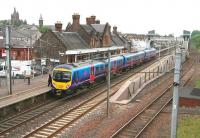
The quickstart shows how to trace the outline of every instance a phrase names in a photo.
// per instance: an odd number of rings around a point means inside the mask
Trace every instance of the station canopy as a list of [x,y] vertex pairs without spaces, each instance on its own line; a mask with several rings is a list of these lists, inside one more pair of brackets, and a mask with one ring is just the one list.
[[89,53],[94,53],[105,52],[118,50],[122,49],[126,49],[125,48],[124,46],[114,46],[110,47],[102,48],[97,48],[85,49],[81,49],[71,50],[67,50],[65,53],[65,55],[77,55]]

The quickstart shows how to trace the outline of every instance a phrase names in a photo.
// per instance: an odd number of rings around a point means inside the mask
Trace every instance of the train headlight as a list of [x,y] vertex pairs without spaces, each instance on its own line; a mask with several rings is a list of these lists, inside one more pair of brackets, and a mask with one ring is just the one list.
[[67,85],[66,88],[67,89],[71,86]]

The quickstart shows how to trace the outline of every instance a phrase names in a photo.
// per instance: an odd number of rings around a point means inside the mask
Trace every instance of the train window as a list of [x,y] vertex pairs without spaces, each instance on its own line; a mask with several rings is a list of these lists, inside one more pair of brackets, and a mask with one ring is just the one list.
[[100,67],[101,72],[102,71],[104,70],[104,66],[102,64]]
[[71,80],[71,72],[67,71],[62,71],[54,70],[53,73],[53,79],[58,82],[67,82]]
[[63,80],[65,81],[69,81],[70,80],[70,76],[71,76],[69,72],[63,72]]
[[99,66],[97,66],[96,69],[96,73],[97,75],[100,71]]

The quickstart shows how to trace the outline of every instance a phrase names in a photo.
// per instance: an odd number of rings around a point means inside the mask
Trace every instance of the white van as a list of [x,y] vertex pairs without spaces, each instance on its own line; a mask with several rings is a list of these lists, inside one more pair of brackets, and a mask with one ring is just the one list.
[[[32,75],[31,74],[31,65],[30,63],[32,62],[22,61],[11,61],[11,66],[12,70],[11,73],[12,77],[20,78],[24,78],[24,77]],[[5,77],[6,75],[6,67],[5,62],[4,62],[0,64],[0,77]]]

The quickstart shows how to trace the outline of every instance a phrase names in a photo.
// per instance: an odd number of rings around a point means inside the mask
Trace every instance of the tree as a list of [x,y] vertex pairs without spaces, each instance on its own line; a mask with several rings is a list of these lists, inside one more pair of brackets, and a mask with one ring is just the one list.
[[194,30],[191,35],[191,39],[193,46],[197,47],[195,48],[200,48],[200,31],[196,30]]
[[43,27],[39,27],[39,31],[42,33],[48,32],[49,30],[50,29],[44,26]]

